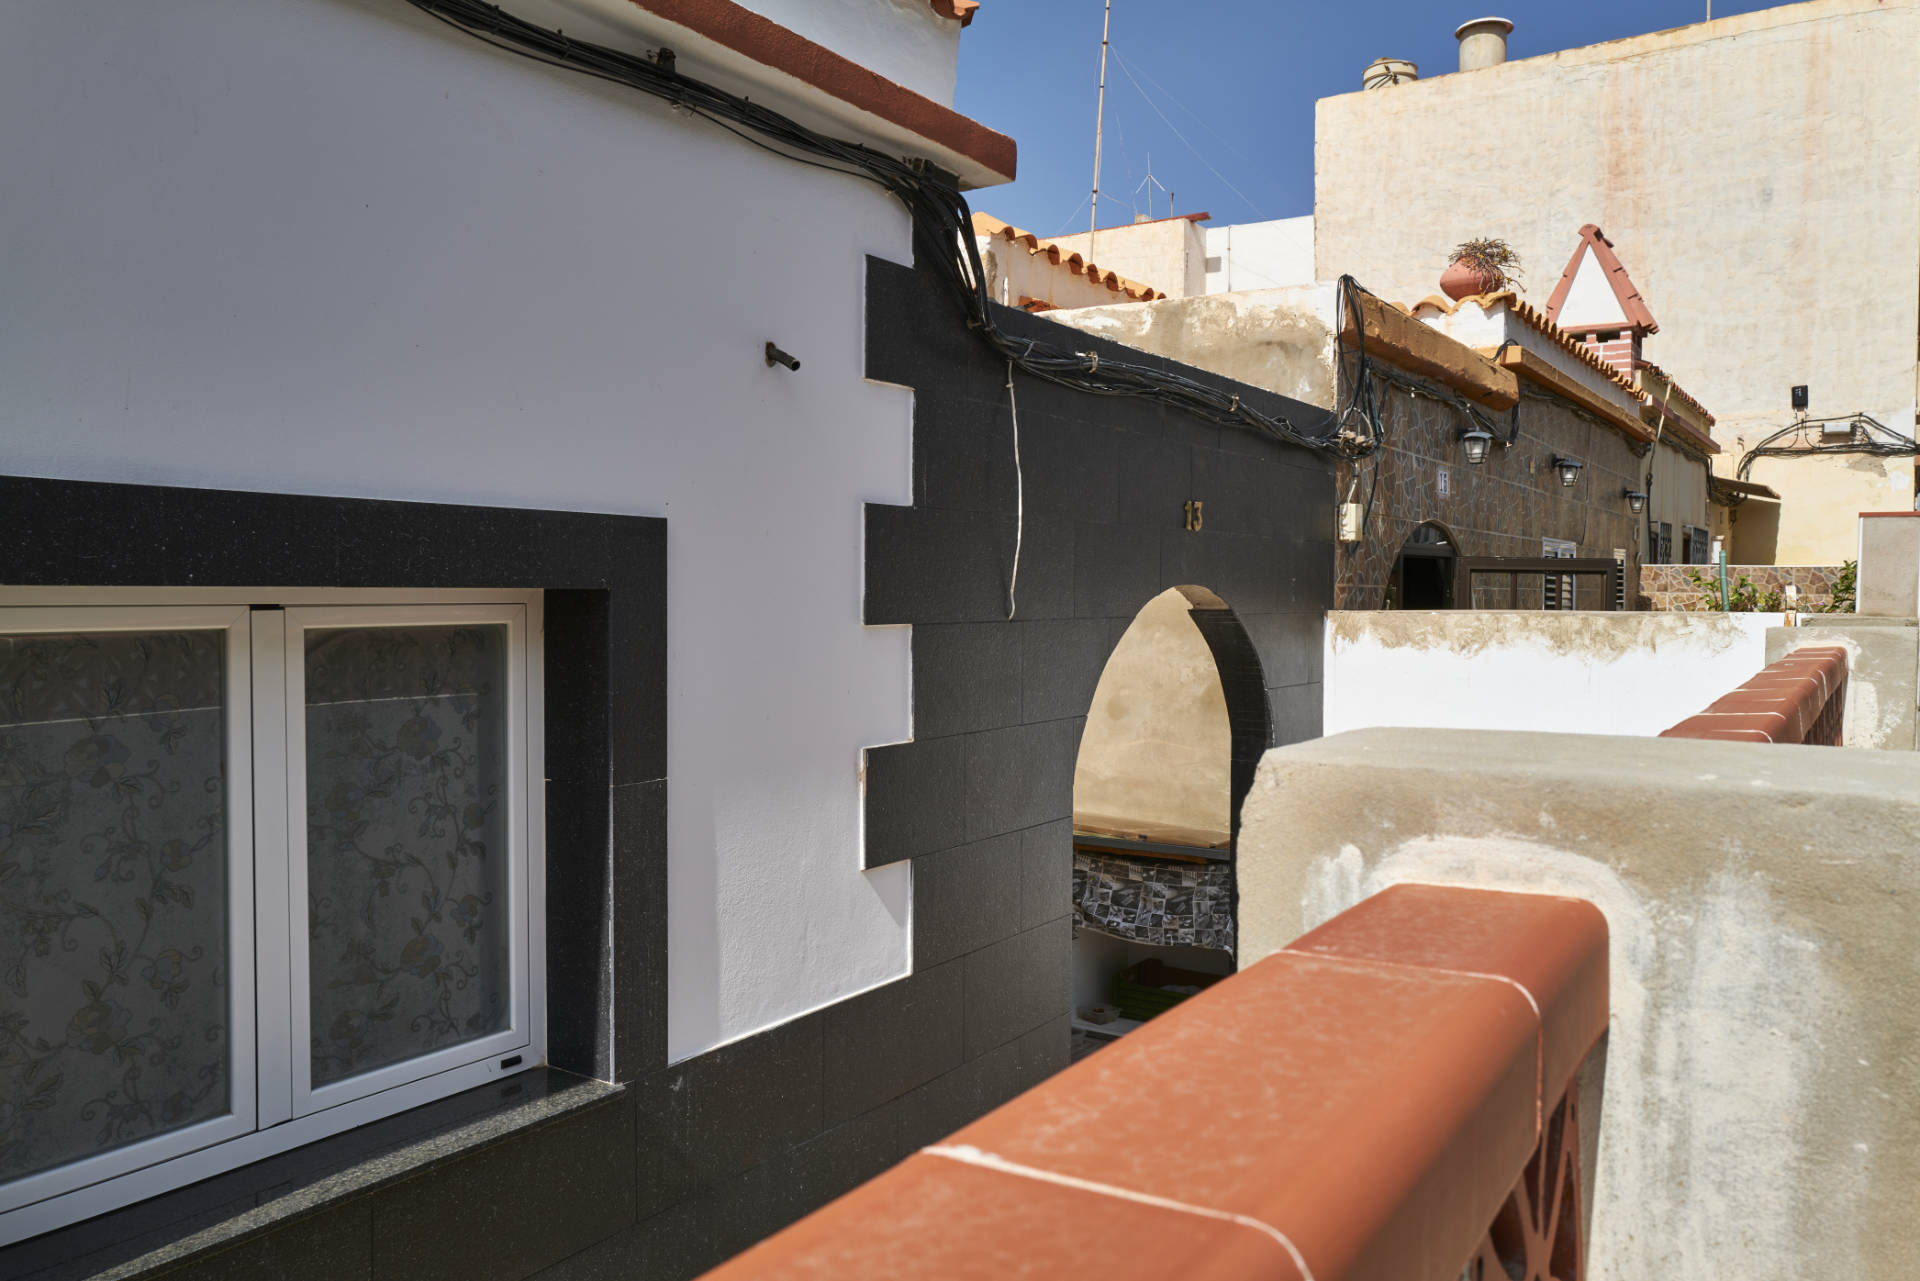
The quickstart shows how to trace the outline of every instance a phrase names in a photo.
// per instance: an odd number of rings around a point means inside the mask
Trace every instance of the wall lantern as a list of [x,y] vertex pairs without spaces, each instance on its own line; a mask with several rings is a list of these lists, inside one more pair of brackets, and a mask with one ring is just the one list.
[[1585,466],[1581,460],[1565,457],[1555,457],[1554,466],[1558,472],[1561,484],[1565,487],[1572,487],[1578,482],[1580,470]]
[[1493,438],[1490,432],[1476,427],[1463,431],[1458,438],[1463,445],[1467,462],[1471,465],[1478,465],[1485,461]]
[[1623,493],[1629,503],[1631,511],[1636,514],[1644,512],[1648,499],[1648,494],[1638,491],[1628,490]]

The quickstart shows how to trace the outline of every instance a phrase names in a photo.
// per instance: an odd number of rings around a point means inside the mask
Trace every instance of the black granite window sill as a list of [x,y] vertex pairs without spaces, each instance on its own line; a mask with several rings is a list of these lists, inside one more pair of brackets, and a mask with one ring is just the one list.
[[0,1250],[0,1275],[18,1281],[73,1281],[85,1277],[104,1281],[148,1275],[276,1229],[357,1196],[365,1195],[570,1115],[617,1100],[625,1087],[540,1067],[332,1137],[98,1217]]

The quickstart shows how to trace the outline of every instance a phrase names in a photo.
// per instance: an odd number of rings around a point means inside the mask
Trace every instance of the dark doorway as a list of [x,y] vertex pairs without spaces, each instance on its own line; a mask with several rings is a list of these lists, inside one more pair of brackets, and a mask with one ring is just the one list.
[[1074,789],[1073,982],[1075,1013],[1070,1054],[1082,1057],[1235,969],[1237,898],[1233,861],[1241,805],[1272,734],[1262,666],[1236,613],[1203,587],[1185,586],[1160,594],[1141,611],[1114,648],[1093,697],[1076,764]]
[[1429,521],[1419,526],[1408,539],[1395,563],[1387,595],[1386,608],[1436,610],[1454,608],[1454,563],[1457,550],[1447,530]]

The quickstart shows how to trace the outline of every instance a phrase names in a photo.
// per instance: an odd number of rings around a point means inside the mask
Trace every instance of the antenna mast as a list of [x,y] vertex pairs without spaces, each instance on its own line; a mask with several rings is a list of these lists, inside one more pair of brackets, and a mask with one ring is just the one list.
[[1093,239],[1097,226],[1097,214],[1104,106],[1104,94],[1112,0],[1105,0],[1096,121],[1096,132],[1093,181],[1090,202],[1089,257],[1093,250]]

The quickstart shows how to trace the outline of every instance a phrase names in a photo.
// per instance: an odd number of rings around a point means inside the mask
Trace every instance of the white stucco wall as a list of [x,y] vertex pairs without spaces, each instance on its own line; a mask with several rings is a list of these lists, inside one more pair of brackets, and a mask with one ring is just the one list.
[[1285,219],[1205,227],[1205,259],[1204,292],[1211,294],[1309,284],[1315,280],[1313,216],[1308,215]]
[[[860,750],[908,734],[908,633],[861,626],[862,501],[909,502],[910,392],[863,381],[863,255],[909,258],[908,225],[899,207],[869,185],[779,160],[635,94],[493,51],[396,2],[197,0],[131,7],[108,0],[23,0],[0,43],[0,148],[8,193],[0,205],[0,466],[17,475],[664,515],[669,522],[670,1049],[676,1059],[904,973],[910,964],[908,869],[860,870]],[[766,368],[761,348],[773,338],[804,361],[800,374]]]
[[[1920,5],[1913,0],[1815,0],[1318,102],[1316,133],[1316,264],[1320,279],[1351,271],[1382,296],[1410,303],[1435,291],[1450,247],[1473,236],[1503,237],[1524,259],[1529,299],[1543,307],[1588,222],[1600,224],[1662,327],[1644,351],[1710,409],[1730,470],[1743,449],[1790,421],[1789,387],[1808,383],[1816,416],[1865,412],[1902,431],[1913,431],[1920,319],[1920,95],[1913,92],[1920,51]],[[1854,517],[1866,498],[1895,508],[1912,499],[1912,475],[1869,477],[1842,459],[1801,459],[1754,475],[1783,494],[1778,563],[1837,563],[1851,553]]]
[[1446,611],[1336,612],[1329,613],[1325,645],[1324,734],[1374,727],[1451,728],[1655,736],[1742,684],[1766,665],[1766,631],[1782,622],[1779,614]]
[[742,5],[940,104],[952,106],[961,23],[938,15],[929,0],[735,0]]

